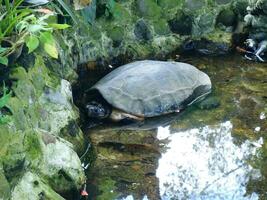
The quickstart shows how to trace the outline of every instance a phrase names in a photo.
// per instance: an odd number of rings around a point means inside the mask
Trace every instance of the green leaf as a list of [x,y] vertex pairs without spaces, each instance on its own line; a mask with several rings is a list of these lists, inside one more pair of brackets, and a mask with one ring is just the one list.
[[70,25],[66,24],[60,24],[52,23],[54,24],[49,24],[49,27],[51,27],[55,29],[65,29],[70,27]]
[[51,32],[42,32],[40,36],[40,40],[44,47],[44,49],[52,58],[56,58],[57,60],[58,56],[58,52],[57,50],[55,41],[53,36]]
[[52,58],[56,58],[57,60],[58,56],[58,52],[56,46],[48,43],[45,43],[44,45],[44,49]]
[[47,43],[53,45],[55,45],[55,41],[53,36],[51,32],[42,32],[40,35],[40,40],[43,45]]
[[11,96],[11,92],[10,92],[7,94],[3,93],[5,94],[0,98],[0,108],[3,108],[8,102]]
[[39,41],[37,37],[33,35],[30,35],[27,40],[26,43],[27,46],[29,50],[28,53],[30,53],[34,51],[39,45]]
[[6,57],[0,57],[0,64],[6,65],[7,67],[8,63],[8,58]]
[[5,52],[8,48],[0,47],[0,53],[1,53]]

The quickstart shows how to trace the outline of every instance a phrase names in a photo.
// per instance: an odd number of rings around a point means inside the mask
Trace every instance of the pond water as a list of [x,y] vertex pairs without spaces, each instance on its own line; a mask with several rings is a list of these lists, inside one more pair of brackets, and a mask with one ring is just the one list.
[[238,55],[217,58],[183,57],[185,61],[196,66],[210,76],[213,84],[213,91],[208,98],[215,99],[221,104],[213,109],[204,108],[201,104],[190,107],[181,114],[166,116],[156,121],[151,120],[144,124],[131,127],[104,125],[88,130],[88,135],[92,143],[95,160],[91,164],[91,168],[87,171],[88,177],[88,187],[89,199],[98,199],[103,200],[107,199],[122,200],[145,199],[154,200],[178,200],[182,199],[195,200],[246,200],[267,199],[267,96],[267,64],[261,64],[247,61]]

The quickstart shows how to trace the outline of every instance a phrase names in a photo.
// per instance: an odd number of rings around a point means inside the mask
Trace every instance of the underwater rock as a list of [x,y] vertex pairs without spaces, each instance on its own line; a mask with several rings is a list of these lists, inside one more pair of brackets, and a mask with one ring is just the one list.
[[[93,177],[92,181],[98,189],[101,194],[97,197],[100,199],[106,199],[103,197],[110,197],[112,195],[113,199],[119,198],[121,194],[133,194],[135,199],[143,199],[144,194],[148,195],[148,199],[160,199],[159,192],[158,180],[156,176],[157,162],[160,156],[159,149],[159,144],[156,135],[153,131],[129,131],[121,129],[113,130],[111,129],[91,131],[89,136],[95,149],[96,159],[94,163],[94,167],[90,172],[90,176]],[[116,182],[112,179],[116,177]]]

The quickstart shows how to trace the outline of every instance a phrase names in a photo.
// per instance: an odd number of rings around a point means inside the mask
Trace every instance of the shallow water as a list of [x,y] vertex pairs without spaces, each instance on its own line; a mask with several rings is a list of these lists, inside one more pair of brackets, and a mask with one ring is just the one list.
[[162,199],[167,200],[171,199],[210,200],[219,199],[228,200],[246,200],[267,199],[267,144],[266,140],[267,132],[267,65],[250,62],[244,59],[239,55],[227,56],[229,57],[211,58],[187,57],[182,59],[204,71],[210,76],[213,84],[213,91],[210,96],[218,99],[220,103],[219,107],[212,109],[202,109],[197,105],[191,107],[175,117],[171,116],[170,124],[166,126],[168,119],[163,119],[164,123],[156,122],[152,125],[156,127],[149,131],[145,125],[140,127],[136,126],[132,128],[137,130],[128,130],[124,127],[101,126],[93,130],[89,130],[88,133],[93,145],[96,158],[92,168],[88,172],[88,190],[90,199],[156,199]]

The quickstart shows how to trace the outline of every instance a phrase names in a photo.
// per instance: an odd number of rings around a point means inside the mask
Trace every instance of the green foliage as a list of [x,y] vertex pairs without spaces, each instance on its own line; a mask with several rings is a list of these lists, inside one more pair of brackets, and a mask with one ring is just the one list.
[[55,41],[53,35],[49,32],[45,32],[41,34],[40,39],[40,40],[43,45],[44,49],[50,56],[54,58],[58,58],[58,52],[57,50]]
[[0,98],[0,120],[0,124],[4,124],[8,122],[9,120],[10,122],[10,116],[3,114],[1,111],[4,107],[6,107],[7,104],[10,98],[12,93],[10,91],[8,94],[7,89],[5,86],[6,85],[3,85],[2,94]]
[[[23,0],[19,0],[12,3],[8,0],[0,0],[0,64],[4,65],[8,65],[8,56],[15,52],[20,47],[25,43],[28,48],[28,53],[30,53],[37,49],[40,45],[52,58],[58,58],[58,53],[55,41],[52,35],[52,31],[59,29],[59,30],[68,28],[70,25],[64,24],[49,23],[48,18],[55,14],[52,11],[41,15],[37,14],[33,10],[26,7],[19,7]],[[50,35],[43,43],[41,38],[44,35]],[[66,9],[66,5],[65,6],[61,5]]]
[[9,41],[10,46],[7,48],[3,46],[3,41],[7,41],[9,36],[10,37],[16,33],[15,28],[16,30],[16,24],[26,16],[30,14],[31,12],[32,11],[27,8],[18,9],[18,8],[23,1],[24,0],[19,0],[12,3],[11,4],[9,0],[0,0],[0,63],[4,65],[8,65],[8,55],[10,55],[18,46],[15,44]]
[[74,13],[72,11],[70,7],[62,0],[56,0],[63,8],[68,14],[72,19],[75,24],[79,23],[78,22],[78,20]]
[[19,33],[23,33],[24,31],[26,45],[28,48],[30,53],[39,47],[40,43],[42,47],[46,52],[47,52],[47,54],[53,58],[58,58],[58,53],[55,40],[52,34],[52,31],[56,29],[65,29],[71,26],[64,24],[48,23],[47,20],[49,17],[53,15],[53,13],[51,13],[38,18],[34,15],[30,15],[26,17],[19,23],[18,23],[16,27]]
[[39,41],[38,37],[34,35],[31,35],[27,38],[26,43],[26,44],[29,50],[28,53],[30,53],[34,51],[39,45]]

